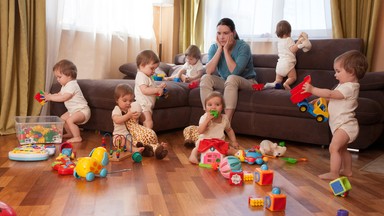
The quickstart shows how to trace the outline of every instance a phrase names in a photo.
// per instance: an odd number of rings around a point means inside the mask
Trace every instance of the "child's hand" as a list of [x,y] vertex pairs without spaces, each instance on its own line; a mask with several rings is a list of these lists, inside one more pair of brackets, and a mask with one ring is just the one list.
[[157,89],[156,94],[158,96],[162,96],[164,92],[164,88],[158,87],[155,88]]
[[305,82],[302,88],[303,92],[301,93],[307,93],[305,92],[312,93],[313,87],[310,83],[307,82],[306,84]]
[[166,84],[167,83],[163,82],[157,87],[162,88],[164,88],[162,89],[166,88]]
[[44,95],[45,101],[50,101],[51,99],[51,94],[48,92],[44,92]]

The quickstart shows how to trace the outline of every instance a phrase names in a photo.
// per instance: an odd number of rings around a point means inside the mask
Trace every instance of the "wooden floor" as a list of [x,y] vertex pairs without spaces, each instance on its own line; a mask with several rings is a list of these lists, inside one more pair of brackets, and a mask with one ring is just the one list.
[[[16,135],[0,136],[0,201],[4,202],[13,207],[19,216],[30,215],[82,215],[150,215],[159,216],[174,215],[178,216],[187,215],[293,215],[297,216],[306,215],[336,215],[337,209],[347,209],[350,215],[384,215],[384,175],[368,173],[359,170],[365,165],[384,153],[384,145],[374,145],[369,149],[353,155],[353,166],[354,176],[349,179],[353,188],[347,198],[335,197],[329,189],[328,181],[321,180],[316,176],[329,170],[329,157],[328,150],[319,146],[298,144],[286,142],[288,150],[285,156],[292,157],[307,157],[309,161],[291,165],[279,159],[270,159],[269,166],[275,173],[273,185],[281,187],[282,193],[287,194],[287,204],[285,212],[271,212],[263,207],[248,207],[248,196],[264,197],[271,190],[272,186],[260,186],[252,182],[241,186],[231,186],[219,172],[193,165],[188,162],[188,157],[191,149],[186,149],[183,145],[182,131],[173,131],[159,134],[160,141],[166,141],[170,144],[169,153],[166,159],[160,161],[153,158],[144,158],[141,163],[134,163],[130,157],[121,162],[111,162],[107,165],[108,171],[115,171],[130,168],[131,171],[109,174],[104,178],[97,178],[91,182],[87,182],[83,179],[76,179],[72,176],[60,176],[50,168],[55,156],[44,162],[17,162],[8,160],[8,152],[17,145]],[[86,130],[83,134],[84,141],[74,147],[78,157],[87,156],[93,147],[101,146],[101,135]],[[247,149],[259,143],[260,139],[250,136],[238,136],[238,141],[243,148]],[[258,165],[243,164],[243,170],[253,171]]]

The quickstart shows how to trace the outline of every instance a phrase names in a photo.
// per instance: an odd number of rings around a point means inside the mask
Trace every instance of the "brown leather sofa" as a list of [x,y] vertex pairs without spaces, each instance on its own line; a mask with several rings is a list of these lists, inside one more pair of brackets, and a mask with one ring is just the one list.
[[[238,106],[233,118],[232,125],[236,133],[250,135],[282,141],[293,141],[311,144],[328,145],[332,136],[327,122],[319,123],[308,113],[300,112],[298,106],[290,101],[290,92],[279,89],[271,89],[260,91],[239,91]],[[336,86],[337,81],[334,77],[333,64],[334,58],[348,50],[362,50],[363,41],[359,39],[329,39],[327,40],[312,40],[312,50],[306,53],[299,51],[297,55],[297,63],[296,67],[298,78],[294,86],[301,82],[306,75],[311,75],[313,86],[330,89]],[[199,88],[191,89],[186,84],[167,81],[167,87],[169,94],[167,99],[160,98],[156,103],[153,115],[155,132],[175,129],[181,129],[192,124],[197,124],[200,117],[203,113],[199,92]],[[360,132],[357,140],[350,145],[351,148],[366,149],[383,135],[384,123],[384,72],[368,72],[361,82],[359,105],[356,111],[356,116],[359,122]],[[113,92],[116,85],[123,82],[134,88],[134,77],[136,73],[136,67],[132,62],[121,66],[119,70],[125,74],[127,79],[101,80],[77,80],[91,108],[92,116],[88,123],[82,126],[84,129],[99,130],[109,132],[113,130],[111,115],[115,102],[113,98]],[[275,77],[275,68],[278,57],[274,55],[265,55],[253,54],[253,61],[259,84],[273,81]],[[184,63],[184,55],[176,55],[175,60],[175,66],[163,64],[159,67],[159,72],[163,72],[169,75]],[[51,115],[61,115],[65,110],[63,103],[51,103]],[[58,92],[60,88],[59,83],[54,83],[50,92]],[[206,63],[207,56],[203,54],[203,63]]]

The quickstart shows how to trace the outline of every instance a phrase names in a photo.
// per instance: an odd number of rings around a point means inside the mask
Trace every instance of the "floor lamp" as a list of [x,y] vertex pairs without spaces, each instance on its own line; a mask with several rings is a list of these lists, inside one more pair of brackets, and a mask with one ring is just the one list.
[[159,28],[159,46],[158,44],[159,59],[162,60],[162,26],[162,8],[165,7],[172,7],[174,2],[173,0],[153,0],[153,6],[158,6],[160,10]]

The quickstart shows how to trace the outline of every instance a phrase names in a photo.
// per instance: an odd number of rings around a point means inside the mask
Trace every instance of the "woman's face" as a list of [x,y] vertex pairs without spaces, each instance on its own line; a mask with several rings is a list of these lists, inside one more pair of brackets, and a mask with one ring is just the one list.
[[228,26],[224,25],[218,25],[217,28],[217,39],[220,44],[220,45],[224,46],[228,40],[229,37],[234,37],[234,35],[230,28]]

